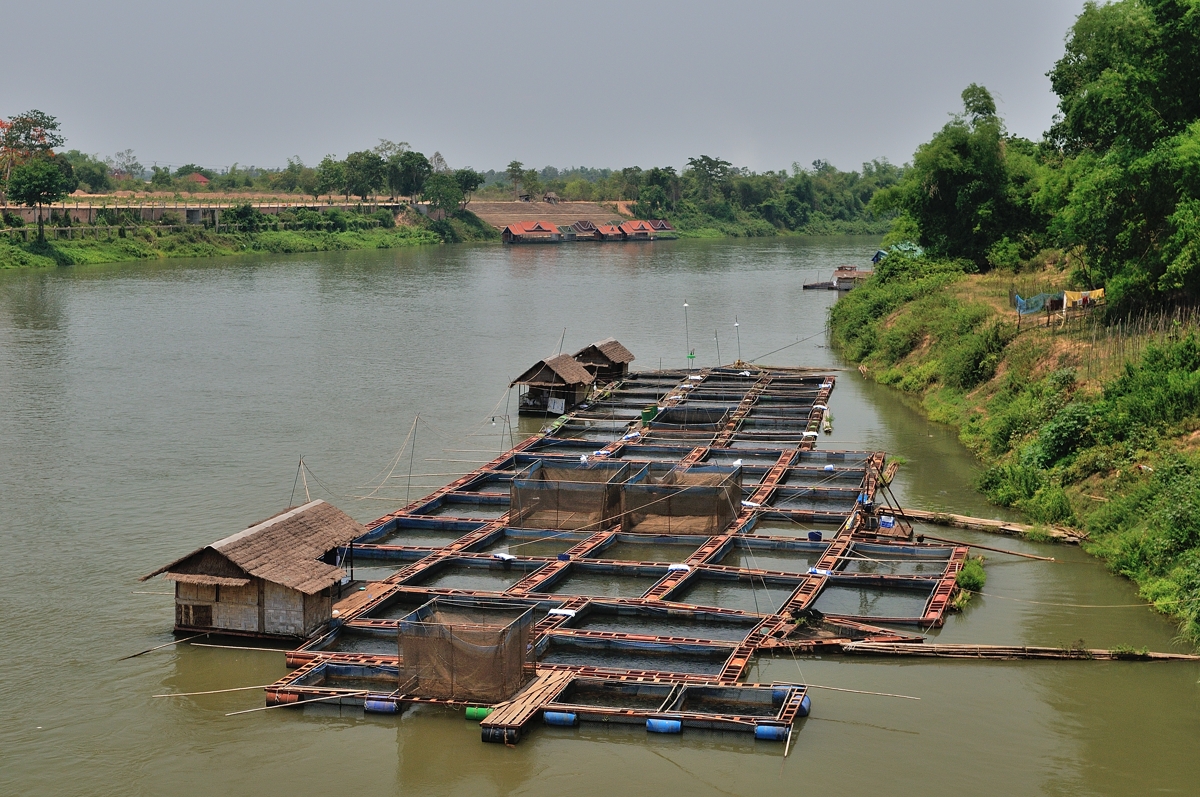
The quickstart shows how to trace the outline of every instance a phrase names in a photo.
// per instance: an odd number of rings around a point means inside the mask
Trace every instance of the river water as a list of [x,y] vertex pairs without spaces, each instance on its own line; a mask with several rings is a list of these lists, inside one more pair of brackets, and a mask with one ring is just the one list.
[[[874,250],[874,239],[830,238],[545,247],[451,246],[407,250],[175,261],[0,274],[0,794],[78,795],[527,794],[835,794],[948,795],[1197,793],[1200,788],[1200,667],[1190,663],[990,662],[789,657],[758,661],[749,677],[914,695],[919,701],[815,690],[813,715],[801,723],[786,761],[779,745],[711,732],[659,738],[632,727],[537,728],[515,749],[480,743],[478,728],[455,713],[430,708],[387,719],[318,707],[225,717],[224,713],[263,704],[260,690],[164,700],[151,695],[266,684],[285,672],[280,653],[177,646],[121,662],[118,657],[172,640],[170,584],[136,577],[281,509],[307,488],[293,481],[302,454],[312,471],[306,487],[365,522],[450,479],[537,427],[507,423],[507,382],[539,358],[615,335],[637,355],[636,368],[682,367],[690,347],[701,365],[765,355],[764,364],[842,367],[822,333],[833,292],[801,290],[801,284],[843,263],[863,263]],[[943,642],[1146,647],[1174,651],[1172,624],[1137,604],[1135,589],[1077,550],[941,529],[948,536],[1059,557],[1060,564],[989,556],[987,594],[931,636]],[[894,487],[907,505],[999,517],[969,486],[978,465],[949,429],[926,422],[896,395],[846,369],[834,393],[835,432],[821,446],[884,449],[908,458]],[[394,458],[412,429],[416,451],[408,462]]]

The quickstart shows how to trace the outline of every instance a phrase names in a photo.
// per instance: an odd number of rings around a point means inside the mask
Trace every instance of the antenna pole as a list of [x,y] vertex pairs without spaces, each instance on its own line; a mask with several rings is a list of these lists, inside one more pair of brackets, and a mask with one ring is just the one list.
[[692,357],[690,345],[690,333],[688,323],[688,309],[689,305],[685,299],[683,306],[685,314],[685,349],[687,353],[687,358],[685,361],[685,368],[690,367]]
[[741,362],[742,356],[740,346],[740,326],[737,319],[737,317],[735,314],[735,323],[734,325],[737,336],[738,356],[738,361]]

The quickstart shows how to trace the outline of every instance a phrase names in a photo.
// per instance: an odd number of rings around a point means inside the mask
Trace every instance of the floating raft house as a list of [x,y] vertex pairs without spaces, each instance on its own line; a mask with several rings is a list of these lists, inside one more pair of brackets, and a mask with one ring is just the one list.
[[367,532],[365,528],[344,513],[321,499],[283,512],[246,529],[193,552],[140,578],[144,581],[158,575],[175,582],[176,631],[205,631],[273,637],[305,637],[326,626],[331,619],[332,589],[347,573],[332,562],[340,561],[339,550]]
[[[635,723],[656,734],[699,729],[746,732],[763,741],[787,741],[812,704],[804,683],[746,684],[743,676],[760,655],[838,651],[859,643],[918,642],[922,637],[896,628],[941,626],[967,548],[916,543],[877,499],[884,456],[879,452],[817,449],[821,419],[835,385],[834,376],[806,369],[749,366],[631,373],[593,390],[591,373],[570,357],[542,361],[513,384],[588,391],[586,403],[471,473],[361,528],[353,540],[353,576],[369,578],[334,605],[334,617],[286,656],[294,670],[266,690],[266,704],[342,705],[391,714],[420,703],[456,707],[479,724],[482,740],[513,744],[538,723],[564,727],[589,722]],[[343,524],[293,558],[314,563],[350,561],[349,525]],[[215,553],[231,561],[237,579],[268,578],[230,555],[229,538],[158,571],[175,575],[203,571],[195,557]],[[323,565],[306,590],[338,577],[332,564]],[[321,501],[292,512],[314,512]]]
[[596,380],[593,374],[571,356],[565,353],[540,361],[512,382],[509,387],[520,387],[519,413],[529,415],[560,415],[586,401],[590,385]]

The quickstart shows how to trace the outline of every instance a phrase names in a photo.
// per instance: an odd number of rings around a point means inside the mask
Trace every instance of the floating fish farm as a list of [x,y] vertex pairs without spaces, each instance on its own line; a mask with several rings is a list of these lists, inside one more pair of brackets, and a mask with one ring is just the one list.
[[747,732],[762,740],[788,741],[795,722],[809,713],[809,689],[802,683],[747,684],[741,678],[757,655],[830,651],[850,643],[915,641],[897,628],[941,625],[966,548],[908,543],[911,529],[888,507],[881,452],[817,450],[835,378],[805,369],[737,367],[633,373],[594,392],[588,401],[494,460],[431,494],[368,524],[366,533],[338,550],[341,566],[374,578],[333,602],[333,622],[286,657],[294,671],[267,689],[267,705],[323,701],[394,714],[421,702],[457,707],[480,723],[482,740],[515,745],[534,724],[633,723],[660,734],[693,728]]

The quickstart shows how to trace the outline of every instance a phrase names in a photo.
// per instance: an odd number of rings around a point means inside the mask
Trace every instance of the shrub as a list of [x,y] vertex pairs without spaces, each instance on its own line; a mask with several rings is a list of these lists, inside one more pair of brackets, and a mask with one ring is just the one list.
[[963,566],[956,577],[956,585],[960,588],[972,592],[980,592],[986,584],[986,574],[980,558],[970,558],[965,561]]

